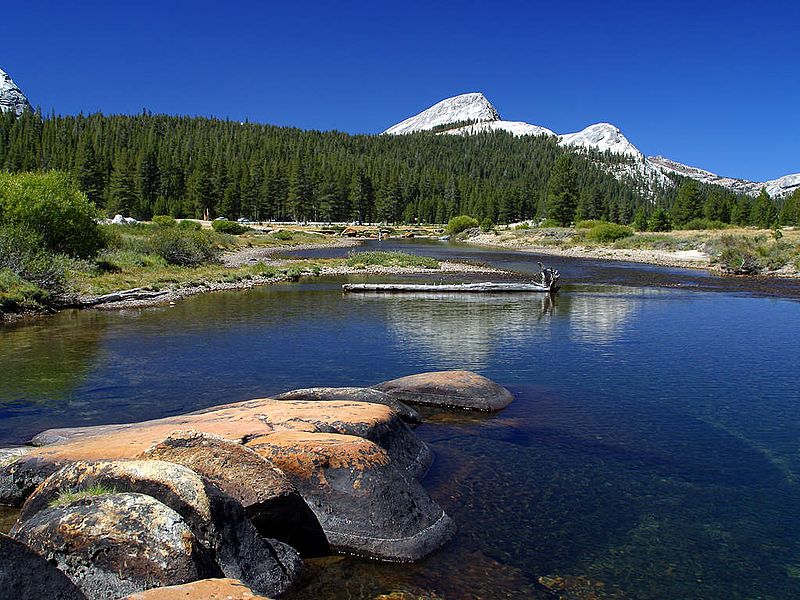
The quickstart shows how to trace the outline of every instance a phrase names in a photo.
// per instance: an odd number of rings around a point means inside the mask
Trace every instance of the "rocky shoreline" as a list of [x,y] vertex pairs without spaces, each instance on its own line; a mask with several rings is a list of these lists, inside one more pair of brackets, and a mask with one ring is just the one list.
[[[381,561],[412,562],[440,549],[452,536],[456,525],[419,483],[433,460],[431,450],[412,430],[422,419],[407,403],[490,412],[501,410],[514,399],[507,389],[477,374],[462,370],[411,375],[367,388],[316,388],[296,390],[279,396],[221,405],[187,414],[138,423],[48,430],[34,437],[29,446],[0,450],[0,504],[22,507],[9,538],[0,534],[0,585],[21,597],[86,599],[113,598],[203,598],[201,589],[231,590],[229,597],[281,596],[299,581],[304,558],[343,552]],[[30,578],[18,566],[34,561],[41,577]]]

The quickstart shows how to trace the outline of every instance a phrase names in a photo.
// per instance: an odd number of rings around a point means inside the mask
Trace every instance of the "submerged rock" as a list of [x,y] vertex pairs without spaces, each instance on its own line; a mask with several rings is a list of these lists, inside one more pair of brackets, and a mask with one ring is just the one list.
[[359,387],[314,387],[294,390],[277,395],[275,400],[324,401],[340,401],[363,402],[386,405],[393,409],[405,422],[416,425],[422,423],[422,418],[418,412],[389,395],[376,389]]
[[486,411],[496,411],[504,408],[513,401],[513,396],[506,388],[476,373],[468,371],[442,371],[407,376],[378,384],[373,388],[387,393],[401,402],[444,407]]
[[77,462],[64,467],[45,480],[24,504],[16,530],[24,528],[24,523],[64,496],[65,492],[77,495],[100,491],[141,493],[156,499],[179,514],[199,543],[225,576],[240,578],[261,593],[278,594],[288,589],[299,575],[301,564],[299,556],[288,546],[261,536],[238,501],[225,494],[188,467],[159,460],[125,460],[119,461]]
[[11,599],[76,600],[86,600],[86,597],[80,590],[66,575],[38,554],[21,542],[0,534],[0,596]]
[[412,561],[420,559],[448,541],[455,529],[452,521],[408,472],[394,464],[385,450],[366,439],[342,434],[326,434],[286,431],[263,436],[248,441],[247,445],[282,469],[293,481],[319,519],[332,548],[342,552],[391,561]]
[[84,497],[63,506],[54,506],[41,511],[14,528],[11,535],[55,564],[90,598],[115,598],[153,587],[180,584],[203,578],[222,576],[221,572],[197,541],[188,526],[177,512],[147,495],[131,493],[117,493]]
[[139,456],[144,459],[165,460],[183,465],[191,469],[241,504],[261,535],[283,541],[299,551],[303,556],[319,556],[329,553],[327,541],[317,518],[284,473],[254,451],[237,442],[233,442],[216,435],[190,430],[174,432]]
[[229,579],[206,579],[187,584],[152,589],[127,596],[120,600],[270,600],[267,598],[256,594],[239,580]]

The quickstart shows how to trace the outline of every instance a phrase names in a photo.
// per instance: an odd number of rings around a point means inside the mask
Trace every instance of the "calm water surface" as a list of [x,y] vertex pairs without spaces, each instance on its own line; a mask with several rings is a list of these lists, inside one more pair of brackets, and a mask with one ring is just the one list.
[[[800,286],[721,279],[696,271],[552,258],[568,285],[553,303],[539,296],[342,296],[339,280],[323,280],[193,297],[171,307],[105,312],[65,312],[37,323],[0,329],[0,445],[18,444],[47,427],[142,420],[306,386],[366,385],[415,372],[461,368],[475,370],[511,388],[517,399],[509,408],[493,416],[431,411],[418,432],[435,450],[436,461],[424,484],[461,526],[455,541],[419,565],[385,565],[338,556],[310,562],[306,583],[290,599],[365,598],[401,591],[427,598],[545,598],[539,576],[563,577],[603,598],[800,598],[800,385]],[[419,253],[474,260],[530,273],[536,257],[431,243],[404,244]]]

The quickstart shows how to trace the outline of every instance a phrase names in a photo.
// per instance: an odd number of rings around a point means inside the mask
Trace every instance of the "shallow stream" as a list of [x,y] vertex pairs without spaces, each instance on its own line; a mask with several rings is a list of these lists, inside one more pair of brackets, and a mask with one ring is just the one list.
[[[372,598],[397,591],[424,598],[549,598],[538,578],[545,576],[582,591],[582,597],[669,598],[800,598],[800,357],[800,283],[723,279],[697,271],[551,257],[543,261],[561,270],[565,286],[554,302],[539,295],[458,296],[342,295],[340,278],[194,296],[169,307],[112,311],[68,311],[37,322],[0,328],[0,445],[20,444],[47,427],[138,421],[307,386],[369,385],[411,373],[444,369],[473,369],[510,388],[517,400],[497,415],[427,411],[428,421],[416,430],[433,448],[437,459],[424,484],[460,526],[456,539],[438,553],[416,565],[377,564],[343,556],[311,561],[305,583],[290,599]],[[444,258],[472,260],[522,272],[536,272],[536,256],[427,242],[382,244]],[[332,255],[340,251],[305,251],[305,255]],[[439,281],[433,276],[415,276],[414,281]]]

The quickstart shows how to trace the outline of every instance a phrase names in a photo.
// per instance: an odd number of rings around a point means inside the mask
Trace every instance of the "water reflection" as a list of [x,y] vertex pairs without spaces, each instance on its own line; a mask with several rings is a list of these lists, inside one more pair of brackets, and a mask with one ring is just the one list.
[[0,379],[0,404],[21,400],[37,402],[58,402],[68,398],[84,380],[98,358],[100,343],[104,335],[103,319],[97,314],[87,313],[86,326],[76,330],[69,326],[60,327],[55,320],[47,319],[31,324],[0,328],[0,364],[2,368]]
[[626,327],[638,314],[645,298],[663,294],[657,290],[648,291],[616,286],[598,286],[587,291],[572,290],[564,295],[530,294],[375,293],[346,294],[342,297],[349,303],[378,303],[385,309],[389,331],[397,344],[435,358],[442,368],[466,368],[477,370],[485,369],[499,347],[545,343],[552,341],[552,319],[568,320],[570,338],[577,342],[600,345],[613,343],[624,334]]
[[454,294],[416,293],[388,294],[377,293],[373,294],[348,294],[343,297],[350,303],[380,303],[386,311],[387,327],[396,344],[434,358],[441,368],[481,370],[486,368],[499,343],[511,343],[524,340],[534,340],[538,343],[546,343],[550,336],[549,318],[554,315],[558,300],[546,294]]
[[631,322],[641,310],[644,297],[651,297],[664,294],[658,290],[648,290],[614,286],[616,287],[604,287],[595,291],[571,294],[561,300],[561,310],[569,314],[571,339],[580,342],[592,344],[608,344],[620,338],[624,332],[627,324]]

